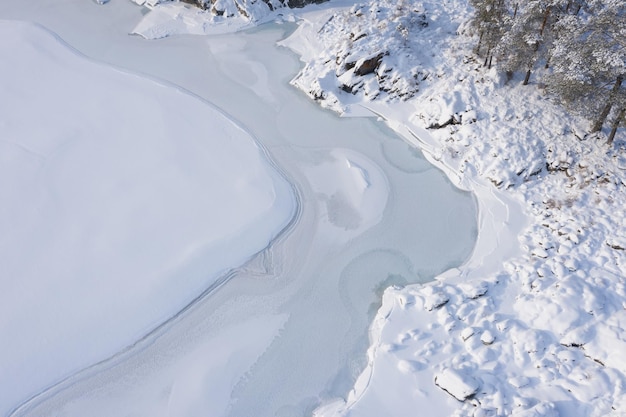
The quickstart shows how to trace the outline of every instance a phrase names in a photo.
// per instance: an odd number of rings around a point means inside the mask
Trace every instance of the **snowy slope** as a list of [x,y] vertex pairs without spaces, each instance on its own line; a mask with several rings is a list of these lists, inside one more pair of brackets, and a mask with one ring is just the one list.
[[[407,417],[422,409],[428,416],[470,415],[581,416],[626,414],[626,286],[625,219],[622,208],[626,202],[626,151],[622,137],[612,148],[605,146],[602,135],[586,137],[587,122],[572,117],[535,86],[521,87],[518,77],[508,82],[493,70],[487,71],[470,52],[476,41],[463,32],[470,11],[464,1],[403,3],[376,1],[367,4],[305,13],[299,30],[284,43],[301,54],[305,66],[293,83],[325,106],[345,114],[363,114],[365,108],[384,119],[410,142],[424,149],[431,161],[449,173],[453,181],[476,192],[481,209],[479,242],[471,260],[458,271],[450,271],[430,285],[388,289],[371,330],[372,345],[368,353],[369,365],[346,400],[340,400],[317,409],[316,415],[374,416],[384,414]],[[499,220],[490,195],[507,202],[509,209]],[[398,39],[407,16],[415,16],[410,38]],[[356,69],[374,56],[377,60],[371,73],[356,75]],[[493,246],[480,244],[493,239],[496,246],[517,245],[517,250],[492,252]],[[400,86],[398,93],[389,87],[389,80]],[[495,220],[501,228],[484,227]]]
[[187,305],[202,292],[218,284],[223,275],[266,247],[286,226],[295,212],[295,199],[290,185],[279,175],[253,138],[218,110],[183,91],[88,61],[42,28],[26,23],[0,21],[0,49],[4,58],[0,63],[0,200],[0,336],[0,414],[4,415],[21,401],[79,369],[99,361],[126,347]]

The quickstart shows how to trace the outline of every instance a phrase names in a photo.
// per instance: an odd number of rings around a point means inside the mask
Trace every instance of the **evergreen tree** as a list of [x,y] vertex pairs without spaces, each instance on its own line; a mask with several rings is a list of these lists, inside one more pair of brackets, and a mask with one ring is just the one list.
[[481,50],[484,50],[485,61],[484,65],[490,68],[494,49],[498,44],[504,33],[506,26],[506,12],[504,0],[469,0],[476,11],[471,23],[476,28],[479,35],[479,42],[476,49],[476,54],[481,55]]
[[[577,10],[574,0],[531,0],[516,8],[513,17],[509,19],[508,28],[497,48],[498,66],[508,73],[522,71],[526,73],[523,84],[527,85],[533,70],[540,61],[547,66],[549,61],[549,52],[554,41],[554,34],[553,27],[568,10]],[[577,0],[577,4],[581,4],[581,0]]]
[[528,73],[523,84],[527,84],[532,69],[535,63],[541,39],[533,14],[534,9],[533,4],[520,6],[515,12],[513,17],[509,16],[506,20],[507,29],[496,48],[496,54],[498,66],[500,69],[508,73],[513,73],[519,71],[524,71]]
[[626,123],[626,0],[530,0],[524,3],[512,3],[508,0],[469,0],[476,10],[472,23],[480,37],[476,52],[485,57],[485,65],[490,65],[495,55],[498,68],[508,73],[526,71],[524,85],[528,84],[531,73],[538,64],[543,64],[552,71],[546,78],[548,89],[562,99],[565,104],[577,109],[586,117],[593,120],[591,131],[601,130],[608,120],[612,121],[611,141],[620,125]]
[[552,73],[549,79],[548,88],[562,98],[566,104],[575,106],[587,116],[594,119],[591,131],[600,131],[613,109],[616,113],[614,126],[618,125],[623,115],[621,111],[626,101],[626,15],[626,5],[623,0],[594,0],[589,2],[588,9],[581,13],[564,17],[556,25],[558,36],[551,51]]

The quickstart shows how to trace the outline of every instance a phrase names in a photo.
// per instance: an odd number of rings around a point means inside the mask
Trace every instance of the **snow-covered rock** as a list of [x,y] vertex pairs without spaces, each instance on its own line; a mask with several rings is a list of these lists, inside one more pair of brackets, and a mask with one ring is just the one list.
[[434,381],[436,385],[460,401],[464,401],[473,396],[479,390],[479,384],[474,378],[459,371],[448,368],[436,375]]

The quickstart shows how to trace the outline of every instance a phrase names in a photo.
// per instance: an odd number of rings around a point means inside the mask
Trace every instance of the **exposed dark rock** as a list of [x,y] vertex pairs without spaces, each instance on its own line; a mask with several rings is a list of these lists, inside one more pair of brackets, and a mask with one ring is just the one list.
[[567,347],[583,348],[584,346],[584,344],[582,343],[578,343],[572,342],[570,343],[561,343],[562,346]]
[[[213,8],[214,0],[179,0],[181,1],[196,6],[205,10],[211,10],[211,12],[217,15],[222,16],[225,12]],[[288,1],[280,0],[280,3],[285,6],[295,8],[300,8],[305,6],[309,4],[318,4],[324,2],[328,0],[296,0]],[[263,0],[272,12],[275,8],[273,4],[272,5],[270,0]],[[240,5],[235,2],[236,5],[240,12],[246,8]],[[247,16],[247,13],[242,13],[242,15]]]
[[247,18],[249,18],[249,16],[244,7],[243,7],[236,1],[234,1],[234,3],[239,13],[243,16]]
[[625,250],[626,248],[623,247],[619,244],[615,243],[611,243],[607,242],[607,245],[613,249],[616,250]]
[[445,127],[449,125],[456,125],[460,124],[460,120],[458,120],[453,114],[448,120],[441,124],[437,123],[434,123],[428,126],[427,125],[427,129],[440,129]]
[[353,89],[353,87],[345,84],[342,84],[340,87],[341,90],[347,93],[354,94]]
[[344,71],[348,71],[356,66],[356,62],[349,62],[344,64]]
[[288,7],[295,8],[301,8],[309,4],[318,4],[323,3],[328,0],[291,0],[287,2]]
[[324,100],[326,97],[326,95],[323,90],[311,90],[310,89],[309,94],[315,101]]
[[383,55],[385,54],[381,52],[373,57],[357,61],[355,64],[355,69],[354,74],[358,76],[362,76],[370,74],[374,72],[378,67],[382,61]]

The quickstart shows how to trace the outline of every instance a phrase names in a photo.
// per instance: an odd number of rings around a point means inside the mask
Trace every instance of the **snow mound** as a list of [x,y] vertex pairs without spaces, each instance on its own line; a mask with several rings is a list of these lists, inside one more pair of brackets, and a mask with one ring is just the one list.
[[302,167],[314,191],[322,197],[320,207],[324,220],[323,224],[333,229],[339,228],[344,231],[341,236],[345,239],[352,238],[380,222],[386,205],[389,193],[389,186],[383,171],[372,161],[363,155],[348,149],[336,148],[329,151],[318,164]]
[[473,396],[478,391],[479,385],[475,379],[469,375],[465,375],[459,371],[448,368],[436,375],[434,381],[436,385],[460,401],[464,401]]
[[219,284],[225,273],[265,248],[292,218],[296,206],[291,186],[279,175],[252,137],[219,111],[183,91],[88,61],[77,55],[52,34],[30,24],[0,20],[0,52],[11,59],[0,62],[0,178],[0,231],[0,263],[3,269],[0,278],[0,415],[31,395],[78,370],[118,352],[181,310],[200,294]]

